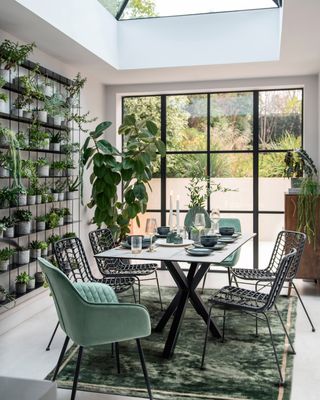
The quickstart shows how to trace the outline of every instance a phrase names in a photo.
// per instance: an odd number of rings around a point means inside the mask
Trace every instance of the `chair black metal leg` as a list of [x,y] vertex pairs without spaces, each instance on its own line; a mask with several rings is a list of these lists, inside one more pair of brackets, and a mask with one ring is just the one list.
[[206,272],[203,278],[203,280],[201,292],[203,294],[204,293],[205,285],[207,277],[207,273],[209,272]]
[[228,283],[230,287],[232,284],[232,277],[233,275],[230,269],[231,268],[227,268],[228,276]]
[[149,397],[150,400],[153,400],[152,394],[151,387],[147,370],[144,357],[144,354],[141,346],[140,339],[136,339],[137,346],[141,364],[145,380]]
[[58,328],[60,323],[58,322],[60,321],[58,321],[52,335],[48,344],[46,348],[46,351],[50,351],[50,348],[53,340]]
[[141,283],[139,277],[136,277],[138,284],[138,302],[140,305],[141,301]]
[[205,338],[203,350],[202,355],[202,359],[200,368],[203,369],[204,369],[204,365],[206,349],[207,345],[208,338],[210,327],[211,314],[212,310],[212,305],[209,310],[207,324]]
[[117,341],[115,344],[116,361],[117,367],[117,371],[119,375],[121,371],[120,370],[120,357],[119,348],[119,344]]
[[258,317],[256,313],[255,323],[255,327],[256,333],[255,331],[255,335],[257,338],[259,334],[258,333]]
[[223,323],[222,338],[222,342],[224,342],[225,336],[225,327],[226,313],[226,309],[224,309],[223,318]]
[[115,357],[114,356],[114,343],[111,343],[111,358]]
[[296,286],[292,280],[292,284],[297,294],[299,300],[309,321],[312,328],[312,332],[315,332],[315,328],[309,315],[303,302],[299,292],[298,291],[296,287]]
[[79,346],[79,350],[78,355],[76,367],[74,377],[73,385],[72,389],[71,400],[73,400],[75,399],[77,387],[79,374],[81,361],[83,351],[83,347],[81,346]]
[[134,285],[132,285],[132,290],[133,294],[134,302],[137,303],[135,291]]
[[156,281],[158,290],[159,298],[160,303],[161,311],[163,311],[163,305],[162,300],[160,287],[158,277],[157,271],[155,270]]
[[69,340],[69,338],[70,337],[66,336],[61,352],[56,366],[54,374],[52,378],[52,381],[55,381],[61,365],[65,352],[66,351]]
[[281,322],[283,329],[288,340],[293,353],[293,354],[297,354],[296,353],[291,340],[286,328],[284,322],[278,309],[276,305],[275,304],[275,309]]
[[283,385],[284,383],[278,357],[275,346],[273,338],[273,336],[269,320],[266,314],[264,312],[263,314],[265,317],[267,324],[270,337],[273,350],[275,359],[277,366],[278,371],[280,379],[280,385]]

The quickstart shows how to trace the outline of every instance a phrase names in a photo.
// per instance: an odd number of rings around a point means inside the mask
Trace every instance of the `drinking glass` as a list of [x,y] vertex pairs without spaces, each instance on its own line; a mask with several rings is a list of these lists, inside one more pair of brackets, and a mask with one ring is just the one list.
[[213,233],[218,233],[219,229],[220,214],[220,210],[215,208],[213,210],[212,208],[211,217],[212,225],[211,229],[213,230]]
[[150,246],[148,251],[151,252],[155,251],[153,247],[153,237],[157,232],[157,223],[155,218],[148,218],[146,222],[146,234],[150,236]]
[[140,254],[142,250],[142,237],[141,235],[131,236],[131,248],[132,254]]
[[196,227],[199,232],[199,237],[205,228],[206,224],[205,219],[205,215],[201,213],[197,213],[195,216],[194,226]]

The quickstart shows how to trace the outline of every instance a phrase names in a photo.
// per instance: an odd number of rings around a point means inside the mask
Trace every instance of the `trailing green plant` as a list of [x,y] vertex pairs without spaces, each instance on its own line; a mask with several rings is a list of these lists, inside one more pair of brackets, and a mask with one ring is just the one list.
[[10,168],[10,162],[11,160],[9,155],[8,152],[4,153],[0,151],[0,167],[8,169]]
[[[0,92],[0,101],[7,102],[9,97],[8,96],[6,93]],[[0,78],[0,89],[1,89],[5,86],[6,82],[1,76]]]
[[23,271],[25,272],[23,272],[18,275],[17,274],[16,281],[18,283],[22,283],[26,284],[30,281],[30,277],[27,272]]
[[62,237],[64,239],[68,238],[72,238],[77,237],[76,233],[74,232],[69,232],[65,233]]
[[36,240],[32,241],[29,244],[29,248],[32,249],[41,249],[41,242]]
[[43,93],[38,86],[38,76],[41,72],[40,71],[39,64],[37,64],[34,69],[29,72],[29,75],[25,75],[19,78],[20,81],[23,87],[23,97],[29,99],[31,103],[35,100],[42,101],[44,101],[45,97]]
[[11,41],[6,38],[0,45],[0,64],[3,68],[7,70],[12,69],[14,70],[25,61],[28,56],[33,50],[36,46],[34,42],[29,44],[23,45]]
[[37,161],[29,159],[27,160],[21,160],[21,176],[29,179],[31,184],[34,184],[37,180]]
[[81,183],[79,179],[79,177],[77,177],[73,180],[68,181],[68,191],[70,192],[74,192],[78,190]]
[[11,248],[7,247],[0,249],[0,261],[4,261],[8,260],[15,254],[15,250]]
[[97,119],[97,117],[90,117],[90,111],[89,111],[84,114],[74,113],[70,113],[67,117],[68,120],[70,121],[74,121],[78,128],[81,132],[86,133],[90,130],[84,127],[86,126],[86,125],[96,121]]
[[65,101],[62,96],[61,94],[55,93],[50,97],[45,97],[44,102],[44,110],[46,110],[50,116],[54,117],[55,116],[64,116],[67,110]]
[[78,72],[76,76],[71,82],[71,84],[66,88],[67,94],[67,96],[66,101],[69,107],[70,108],[77,105],[79,98],[81,89],[83,89],[85,83],[87,79],[88,78],[82,78],[80,73]]
[[284,158],[285,166],[284,175],[288,178],[296,178],[301,177],[304,175],[311,179],[314,176],[318,173],[317,169],[312,159],[304,149],[300,148],[292,151],[287,151]]
[[15,212],[14,217],[17,222],[27,221],[31,221],[33,217],[32,212],[28,211],[30,210],[22,209],[20,209]]
[[[89,179],[92,185],[91,200],[88,204],[89,208],[94,208],[94,222],[99,226],[106,224],[114,233],[116,237],[124,238],[130,231],[129,226],[132,219],[136,219],[138,225],[140,225],[138,214],[146,212],[148,199],[146,187],[152,178],[152,163],[157,159],[158,151],[161,157],[165,155],[165,145],[159,138],[157,125],[153,122],[144,117],[138,119],[133,115],[127,115],[119,129],[119,133],[123,138],[124,147],[121,154],[108,140],[100,138],[111,125],[111,122],[104,122],[98,125],[95,130],[90,133],[86,140],[82,149],[81,159],[82,165],[88,168],[93,164],[93,171]],[[123,191],[123,200],[119,199],[117,191],[119,183],[122,183]]]

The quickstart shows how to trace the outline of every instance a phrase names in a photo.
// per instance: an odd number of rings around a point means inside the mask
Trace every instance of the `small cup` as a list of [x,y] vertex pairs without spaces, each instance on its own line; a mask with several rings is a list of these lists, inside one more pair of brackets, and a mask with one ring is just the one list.
[[203,235],[205,236],[201,236],[200,239],[201,244],[205,247],[213,247],[217,244],[218,240],[218,237],[213,235]]
[[132,254],[140,254],[142,250],[142,236],[140,235],[134,236],[134,235],[130,237],[131,239],[131,248]]
[[161,235],[167,235],[170,231],[170,227],[160,226],[162,227],[158,227],[157,230],[158,234]]
[[235,233],[235,229],[232,227],[220,227],[219,231],[221,235],[226,236],[231,236]]
[[130,246],[131,245],[131,241],[133,237],[137,237],[137,236],[141,237],[142,242],[144,238],[144,236],[142,235],[130,235],[126,237],[127,242]]

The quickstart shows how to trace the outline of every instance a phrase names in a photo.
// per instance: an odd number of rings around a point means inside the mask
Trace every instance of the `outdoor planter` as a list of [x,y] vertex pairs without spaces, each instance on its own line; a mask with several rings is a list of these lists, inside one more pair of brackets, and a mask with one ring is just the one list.
[[35,275],[35,281],[37,285],[43,285],[43,284],[45,280],[44,274],[41,272],[36,272]]
[[49,165],[44,165],[42,166],[38,166],[37,169],[37,173],[39,177],[49,177]]
[[23,206],[27,205],[27,195],[25,194],[19,194],[18,197],[18,203],[17,201],[18,206]]
[[27,285],[26,283],[22,283],[16,282],[16,294],[19,295],[25,294],[27,289]]
[[68,191],[70,192],[66,192],[67,200],[73,200],[77,198],[78,196],[78,191]]
[[27,198],[28,205],[35,205],[36,203],[36,195],[28,195]]
[[30,255],[31,259],[36,259],[41,256],[41,249],[30,249]]
[[42,195],[36,195],[36,204],[41,204],[42,202]]
[[13,238],[14,236],[14,227],[13,226],[11,227],[7,227],[5,232],[4,230],[4,237],[9,238]]
[[46,222],[44,221],[36,221],[36,230],[38,231],[42,231],[46,229]]
[[50,150],[53,151],[59,152],[61,147],[60,144],[61,143],[50,143]]
[[30,249],[27,249],[23,250],[19,250],[17,254],[17,263],[20,265],[28,264],[30,261]]
[[17,226],[17,234],[20,235],[25,235],[30,234],[31,230],[31,221],[22,221],[18,222],[16,226]]
[[9,266],[9,260],[2,260],[4,261],[0,261],[0,271],[7,271]]
[[64,201],[65,197],[65,193],[63,192],[59,193],[58,194],[59,201]]
[[2,69],[0,69],[0,77],[2,77],[5,81],[9,83],[10,81],[10,70]]
[[9,169],[2,167],[0,167],[0,176],[1,178],[8,177],[10,176],[10,172]]
[[31,290],[35,289],[35,280],[34,278],[30,278],[30,279],[27,285],[27,290]]
[[47,116],[47,111],[41,110],[43,111],[38,111],[38,119],[40,122],[47,123],[47,119],[48,115]]
[[59,193],[55,193],[51,194],[53,195],[53,200],[54,202],[59,201]]

